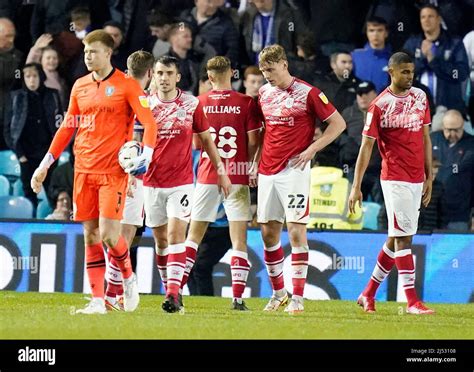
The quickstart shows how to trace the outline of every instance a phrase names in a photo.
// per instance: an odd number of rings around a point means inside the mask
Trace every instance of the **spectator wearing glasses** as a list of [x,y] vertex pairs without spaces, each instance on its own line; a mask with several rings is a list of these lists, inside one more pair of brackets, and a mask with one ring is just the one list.
[[431,134],[433,153],[433,157],[437,158],[441,163],[437,177],[444,187],[444,193],[441,206],[442,216],[442,227],[449,230],[469,230],[471,226],[471,218],[473,203],[474,173],[474,137],[464,131],[464,121],[460,112],[455,110],[448,110],[443,118],[443,130]]

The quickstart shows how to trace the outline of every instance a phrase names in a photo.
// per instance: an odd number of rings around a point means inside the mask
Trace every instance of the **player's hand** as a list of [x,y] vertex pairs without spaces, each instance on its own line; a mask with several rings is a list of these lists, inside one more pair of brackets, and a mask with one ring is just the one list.
[[129,175],[128,180],[127,196],[131,198],[135,197],[134,196],[134,190],[136,189],[137,185],[136,179],[133,175]]
[[128,164],[126,165],[125,172],[131,175],[136,176],[146,173],[149,165],[152,159],[153,151],[150,147],[144,146],[143,150],[141,155],[135,158],[130,160]]
[[37,194],[41,191],[41,188],[44,181],[47,175],[48,169],[39,167],[35,170],[31,179],[30,185],[33,191]]
[[219,175],[218,178],[218,190],[224,194],[224,198],[226,198],[230,195],[232,184],[229,177],[225,174],[223,175]]
[[256,163],[253,163],[249,170],[249,186],[253,188],[258,186],[258,168]]
[[350,195],[348,201],[349,209],[351,214],[355,214],[356,212],[355,211],[356,205],[358,202],[359,207],[362,208],[362,202],[363,196],[361,191],[360,188],[358,188],[352,187]]
[[304,170],[305,167],[307,163],[311,161],[314,157],[316,153],[315,151],[310,148],[309,148],[304,151],[298,155],[289,160],[289,164],[292,168]]
[[422,203],[425,208],[429,205],[431,199],[432,189],[432,180],[430,179],[428,179],[424,181],[423,188],[422,199]]

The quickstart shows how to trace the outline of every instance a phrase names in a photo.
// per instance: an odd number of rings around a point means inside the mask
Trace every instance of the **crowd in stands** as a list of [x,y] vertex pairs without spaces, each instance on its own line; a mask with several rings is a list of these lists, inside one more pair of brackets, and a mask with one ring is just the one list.
[[[31,190],[29,179],[43,157],[68,105],[70,90],[76,79],[87,74],[81,40],[92,30],[102,28],[114,38],[113,66],[125,72],[127,55],[141,49],[152,52],[155,59],[166,54],[179,58],[181,77],[178,87],[195,95],[210,89],[204,66],[215,54],[229,57],[235,69],[233,87],[255,97],[264,80],[258,69],[258,54],[265,46],[276,43],[282,45],[288,54],[291,73],[322,90],[343,116],[348,129],[332,144],[316,155],[312,163],[314,170],[312,217],[311,227],[329,226],[332,221],[318,220],[317,215],[331,198],[337,200],[337,208],[327,212],[336,215],[334,225],[357,229],[362,227],[361,216],[348,216],[345,206],[353,175],[366,114],[371,101],[390,84],[386,66],[392,53],[403,50],[414,56],[416,72],[414,85],[424,90],[429,98],[432,117],[431,135],[436,173],[432,202],[420,212],[420,230],[446,229],[451,230],[472,230],[474,198],[474,142],[472,121],[474,111],[474,0],[240,0],[34,0],[0,0],[0,152],[12,151],[16,156],[20,172],[17,176],[7,175],[12,184],[19,179],[22,185],[17,195],[23,195],[39,210],[39,197]],[[69,150],[70,157],[55,169],[44,183],[50,219],[70,219],[74,154]],[[383,198],[379,181],[381,157],[375,148],[362,187],[365,202],[382,205],[378,227],[384,228]],[[325,130],[324,123],[317,123],[315,139]]]

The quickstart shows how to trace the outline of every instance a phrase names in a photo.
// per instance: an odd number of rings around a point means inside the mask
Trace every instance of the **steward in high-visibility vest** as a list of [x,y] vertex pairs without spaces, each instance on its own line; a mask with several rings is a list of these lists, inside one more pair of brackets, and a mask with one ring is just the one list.
[[308,228],[331,229],[361,230],[363,225],[363,216],[362,209],[357,205],[355,214],[351,214],[348,207],[348,198],[350,193],[351,185],[347,179],[343,177],[343,173],[341,169],[330,167],[316,166],[311,169],[310,217],[310,221],[307,225]]

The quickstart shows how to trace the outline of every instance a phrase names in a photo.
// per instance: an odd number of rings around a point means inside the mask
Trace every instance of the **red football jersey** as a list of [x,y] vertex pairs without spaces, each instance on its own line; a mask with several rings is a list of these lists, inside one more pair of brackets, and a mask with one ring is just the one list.
[[192,154],[192,138],[193,132],[200,133],[210,129],[207,123],[204,119],[204,115],[198,99],[191,95],[183,93],[179,90],[176,98],[169,101],[164,101],[160,100],[157,94],[153,95],[149,97],[149,102],[158,130],[158,136],[151,163],[147,172],[144,178],[144,185],[159,188],[169,188],[193,183]]
[[[248,185],[248,170],[249,166],[247,148],[248,141],[247,133],[255,130],[259,130],[262,126],[262,119],[256,103],[251,97],[231,90],[213,90],[198,97],[210,127],[210,131],[232,184],[243,184]],[[203,150],[201,154],[198,170],[197,182],[204,184],[217,184],[217,173],[212,164],[207,153]]]
[[377,139],[378,145],[382,158],[382,164],[381,179],[417,183],[424,182],[425,177],[424,158],[423,126],[431,124],[428,100],[425,93],[420,89],[412,87],[405,96],[397,96],[387,88],[372,102],[368,110],[366,121],[363,131],[363,135]]
[[259,173],[266,175],[277,174],[287,166],[288,161],[308,148],[313,142],[316,120],[325,121],[337,111],[320,90],[301,80],[294,78],[291,84],[285,89],[273,87],[268,83],[259,89],[259,104],[265,120],[265,130],[262,154],[259,166]]

